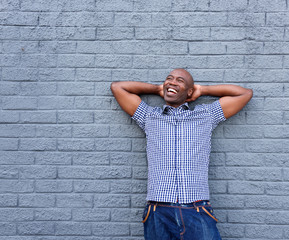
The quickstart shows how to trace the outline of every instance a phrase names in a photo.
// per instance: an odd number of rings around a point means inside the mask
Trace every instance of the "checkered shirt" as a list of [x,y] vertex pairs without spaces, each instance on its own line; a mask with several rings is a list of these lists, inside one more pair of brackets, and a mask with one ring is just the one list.
[[176,108],[166,105],[162,108],[149,106],[143,100],[132,117],[145,133],[147,141],[148,177],[147,201],[171,202],[188,203],[200,200],[209,200],[208,173],[209,159],[211,148],[211,137],[213,129],[217,126],[219,122],[226,120],[219,102],[218,100],[210,104],[197,105],[192,111],[186,103]]

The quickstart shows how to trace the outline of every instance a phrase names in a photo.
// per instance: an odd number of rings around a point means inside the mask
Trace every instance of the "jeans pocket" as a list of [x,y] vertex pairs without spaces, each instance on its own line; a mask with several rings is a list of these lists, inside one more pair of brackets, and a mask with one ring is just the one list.
[[213,209],[210,207],[208,207],[202,206],[203,211],[209,216],[217,222],[220,221],[214,216]]
[[143,218],[142,223],[145,223],[147,220],[149,216],[151,208],[151,205],[146,205],[145,209],[144,210],[142,220]]

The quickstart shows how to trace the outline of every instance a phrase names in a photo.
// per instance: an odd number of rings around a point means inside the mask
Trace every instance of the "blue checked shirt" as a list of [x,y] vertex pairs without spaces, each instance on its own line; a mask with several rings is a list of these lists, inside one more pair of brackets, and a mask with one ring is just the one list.
[[222,109],[218,100],[210,104],[204,104],[196,106],[192,111],[186,103],[176,108],[166,105],[162,108],[149,106],[143,100],[132,117],[145,133],[147,140],[148,176],[148,186],[147,201],[172,202],[188,203],[200,200],[209,200],[208,173],[209,159],[211,148],[211,137],[213,129],[217,126],[219,122],[224,121],[225,119]]

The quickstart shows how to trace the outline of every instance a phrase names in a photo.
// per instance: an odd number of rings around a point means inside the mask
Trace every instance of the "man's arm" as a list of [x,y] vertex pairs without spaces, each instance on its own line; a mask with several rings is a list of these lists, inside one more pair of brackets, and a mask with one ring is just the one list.
[[147,83],[131,81],[123,81],[121,82],[113,82],[111,85],[111,90],[114,96],[119,104],[123,110],[131,116],[134,114],[138,107],[141,101],[141,99],[138,95],[145,94],[154,94],[158,95],[163,96],[163,88],[162,84],[160,85],[156,85]]
[[220,97],[219,101],[223,111],[226,118],[228,118],[236,114],[237,113],[249,102],[253,95],[253,91],[250,89],[244,88],[240,86],[234,85],[219,85],[207,86],[195,85],[194,88],[194,92],[192,96],[188,101],[192,101],[196,100],[199,96],[206,95],[215,96]]

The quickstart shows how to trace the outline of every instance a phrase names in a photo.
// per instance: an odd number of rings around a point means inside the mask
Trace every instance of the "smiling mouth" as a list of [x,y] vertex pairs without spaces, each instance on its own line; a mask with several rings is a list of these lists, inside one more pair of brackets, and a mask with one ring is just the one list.
[[168,88],[167,91],[169,92],[173,92],[171,93],[177,94],[177,91],[176,90],[172,88]]

